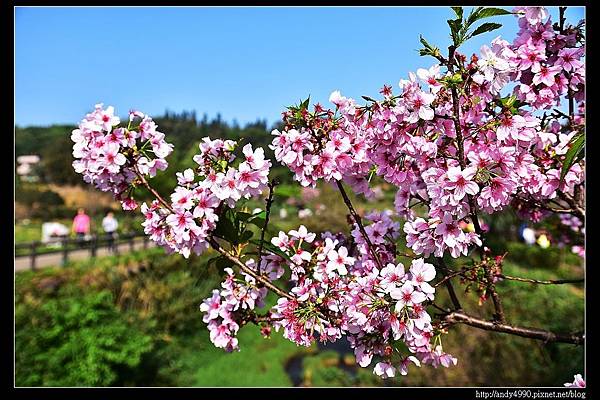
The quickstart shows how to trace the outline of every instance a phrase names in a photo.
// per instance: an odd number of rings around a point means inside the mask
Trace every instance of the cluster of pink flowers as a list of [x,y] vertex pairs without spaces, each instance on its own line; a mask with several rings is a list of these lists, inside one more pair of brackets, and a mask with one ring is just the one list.
[[582,245],[575,245],[571,247],[571,251],[575,254],[582,258],[586,257],[585,256],[585,247]]
[[194,156],[194,160],[199,166],[196,174],[191,168],[177,174],[179,184],[171,195],[170,210],[155,200],[149,207],[144,203],[142,208],[145,218],[143,224],[145,232],[150,235],[153,240],[171,250],[188,257],[192,251],[200,255],[208,246],[207,238],[217,225],[220,211],[225,205],[233,209],[237,201],[259,195],[267,186],[271,162],[264,159],[264,150],[260,148],[253,150],[250,144],[245,145],[242,150],[245,160],[235,167],[231,164],[235,161],[234,151],[236,146],[234,141],[204,138],[199,147],[200,153]]
[[560,213],[559,218],[562,224],[568,227],[575,232],[578,232],[585,233],[585,227],[583,226],[583,222],[578,218],[572,215],[566,214],[561,214]]
[[475,244],[480,247],[482,243],[478,235],[474,232],[467,232],[463,231],[450,214],[445,214],[442,218],[430,219],[427,221],[420,217],[405,223],[403,229],[406,234],[407,245],[418,255],[422,254],[427,257],[433,253],[437,257],[443,256],[445,250],[448,250],[451,255],[456,258],[462,255],[467,256],[470,244]]
[[271,147],[275,152],[276,160],[287,166],[295,174],[295,178],[303,186],[314,186],[319,179],[327,181],[340,180],[346,175],[358,168],[364,172],[368,170],[368,166],[364,143],[360,138],[360,133],[350,134],[342,130],[332,131],[328,138],[324,139],[308,128],[302,128],[281,132],[275,130],[271,133],[276,136]]
[[[456,359],[443,351],[440,340],[431,323],[432,319],[425,309],[425,301],[434,299],[435,290],[429,283],[436,275],[435,267],[421,259],[415,259],[407,273],[403,265],[390,263],[380,270],[375,267],[371,270],[357,276],[348,286],[349,292],[345,295],[344,312],[348,319],[347,326],[348,338],[353,348],[359,365],[365,367],[372,363],[373,356],[381,356],[381,361],[374,366],[374,373],[383,377],[394,377],[398,369],[402,375],[406,375],[409,364],[430,364],[436,367],[440,365],[448,367],[457,363]],[[403,355],[398,353],[395,341],[403,341],[409,352]]]
[[[320,122],[320,126],[331,126],[330,130],[310,128],[318,118],[306,118],[305,123],[296,127],[293,120],[288,123],[292,129],[282,132],[276,131],[272,146],[279,161],[288,166],[303,185],[314,185],[317,180],[345,180],[357,193],[372,194],[369,186],[370,174],[374,173],[398,188],[394,205],[398,216],[408,219],[403,230],[409,235],[409,246],[418,254],[441,256],[446,250],[454,257],[467,254],[470,246],[481,246],[479,233],[464,233],[458,227],[465,221],[471,221],[472,208],[490,214],[501,210],[515,202],[520,202],[520,214],[536,219],[545,215],[535,205],[558,197],[559,191],[573,196],[575,187],[584,181],[584,171],[579,163],[574,164],[564,178],[560,178],[561,160],[575,131],[562,126],[557,116],[544,115],[544,125],[534,112],[550,107],[545,99],[550,97],[553,105],[569,92],[579,101],[583,101],[584,80],[583,47],[578,45],[577,30],[570,28],[561,33],[554,30],[544,8],[537,10],[517,9],[521,29],[513,44],[499,38],[492,41],[491,47],[483,46],[480,57],[473,55],[469,64],[464,56],[457,54],[458,65],[464,72],[461,79],[467,80],[465,92],[455,99],[461,116],[456,116],[449,88],[444,79],[452,77],[450,69],[444,75],[439,64],[409,74],[409,79],[400,81],[401,94],[394,96],[390,87],[383,88],[384,100],[361,107],[335,90],[330,97],[340,117],[332,118],[333,112],[324,113],[330,122]],[[515,86],[513,102],[497,112],[500,93],[511,86]],[[427,206],[427,216],[417,215],[416,204]],[[510,110],[519,99],[528,106]],[[460,120],[460,132],[456,132],[456,117]]]
[[[273,325],[276,330],[283,329],[283,336],[300,345],[309,346],[315,341],[314,332],[318,332],[320,341],[334,341],[342,337],[344,316],[339,314],[341,310],[340,304],[343,299],[342,295],[349,275],[354,265],[355,258],[350,256],[346,247],[340,245],[338,240],[326,234],[317,241],[316,234],[309,232],[303,224],[296,230],[292,230],[287,233],[281,232],[270,241],[289,257],[288,265],[291,272],[290,280],[295,286],[291,289],[292,299],[280,298],[271,312],[275,321]],[[285,259],[271,261],[280,266]],[[336,313],[335,320],[330,317]]]
[[92,184],[100,190],[112,192],[116,199],[121,201],[124,209],[129,210],[137,208],[137,204],[131,195],[132,184],[140,175],[154,177],[158,170],[165,170],[168,165],[165,159],[173,150],[173,146],[165,141],[165,135],[157,130],[157,126],[151,118],[138,111],[130,111],[129,116],[129,123],[127,128],[119,127],[120,121],[119,117],[114,115],[114,108],[110,106],[104,109],[102,104],[97,104],[94,111],[90,113],[80,122],[79,127],[72,132],[71,137],[74,143],[73,152],[74,161],[73,166],[76,172],[82,174],[85,182]]
[[[330,97],[336,112],[316,106],[314,115],[302,108],[300,122],[297,112],[284,113],[285,131],[274,130],[272,146],[278,161],[289,167],[301,185],[314,186],[318,180],[346,182],[357,193],[372,195],[369,183],[373,174],[398,187],[394,203],[396,216],[407,219],[403,227],[408,246],[418,255],[442,257],[447,253],[454,257],[468,255],[472,246],[482,246],[481,227],[476,232],[460,228],[482,221],[474,221],[475,212],[492,214],[512,205],[523,215],[536,221],[550,214],[541,206],[564,195],[574,196],[576,187],[582,184],[585,178],[581,163],[575,163],[561,179],[562,163],[579,124],[583,124],[585,67],[582,61],[584,52],[579,28],[553,26],[545,8],[515,8],[521,29],[513,44],[498,37],[467,62],[467,57],[457,53],[455,68],[461,71],[458,79],[465,89],[452,98],[452,80],[456,80],[455,70],[449,67],[444,74],[439,64],[420,70],[400,82],[401,94],[394,96],[390,87],[383,86],[383,99],[362,107],[336,90]],[[348,315],[348,334],[361,365],[368,365],[374,355],[390,355],[385,335],[400,336],[388,324],[398,319],[373,292],[381,279],[377,264],[360,230],[356,226],[352,233],[358,251],[349,286],[356,301],[364,301],[366,313],[355,315],[349,299],[342,303]],[[448,366],[457,362],[436,344],[430,346],[431,330],[423,321],[429,320],[420,307],[425,292],[404,284],[402,297],[415,304],[402,322],[419,320],[417,330],[405,335],[412,354],[396,365],[385,359],[374,367],[378,375],[393,376],[398,368],[404,373],[409,362]],[[391,214],[385,214],[365,228],[386,271],[394,265],[398,227]],[[559,104],[566,94],[576,102],[579,112],[565,123],[561,123],[564,113],[540,113]],[[511,88],[514,96],[500,96]],[[355,320],[360,322],[357,327],[349,328]]]
[[[457,360],[443,351],[431,322],[431,318],[425,309],[426,302],[434,299],[435,290],[429,283],[436,275],[435,268],[421,259],[415,259],[407,273],[402,264],[394,264],[394,240],[398,237],[399,224],[391,220],[389,211],[367,215],[371,223],[365,228],[378,252],[379,262],[385,262],[385,267],[380,270],[366,248],[366,243],[356,228],[352,231],[356,246],[353,257],[334,235],[326,234],[319,240],[303,226],[286,234],[281,232],[271,242],[290,257],[288,263],[291,273],[291,281],[296,285],[291,289],[294,299],[280,298],[272,311],[275,330],[283,328],[285,337],[300,345],[309,346],[315,339],[315,331],[320,341],[335,341],[345,334],[355,351],[357,363],[363,367],[369,366],[374,355],[382,356],[382,361],[375,365],[374,373],[383,376],[394,376],[397,369],[402,374],[407,374],[408,363],[450,366],[456,364]],[[396,360],[392,347],[397,340],[403,340],[410,353]],[[275,257],[272,262],[278,267],[286,261],[281,257]]]
[[[141,210],[145,217],[143,224],[144,230],[154,241],[172,251],[180,253],[187,257],[193,252],[200,255],[208,246],[207,237],[216,228],[219,217],[219,211],[223,205],[233,208],[238,200],[260,195],[267,185],[271,161],[265,159],[262,147],[254,150],[250,144],[245,145],[242,150],[245,160],[234,168],[236,142],[204,138],[199,146],[200,153],[194,156],[194,161],[199,165],[196,170],[190,169],[177,173],[178,185],[170,196],[171,204],[163,204],[156,199],[150,205],[143,203]],[[135,209],[138,205],[132,194],[136,185],[140,185],[145,176],[154,177],[159,170],[165,170],[168,165],[165,159],[174,147],[166,142],[164,133],[158,131],[156,125],[151,118],[138,111],[130,111],[128,128],[118,127],[120,120],[114,113],[114,107],[103,108],[99,103],[93,112],[87,115],[70,136],[74,142],[73,155],[76,159],[73,163],[76,172],[83,174],[85,181],[104,191],[111,191],[127,210]]]
[[[266,288],[257,288],[255,279],[243,273],[244,281],[238,280],[231,268],[226,268],[227,277],[221,285],[223,290],[213,290],[211,297],[206,299],[200,306],[200,310],[204,313],[203,321],[207,324],[210,334],[210,339],[216,347],[222,348],[229,352],[239,349],[236,335],[244,318],[253,310],[264,306],[264,300],[268,292]],[[254,260],[247,263],[252,269]]]
[[542,8],[534,12],[528,8],[518,7],[515,11],[519,13],[519,22],[520,30],[510,49],[506,51],[506,58],[510,68],[519,84],[515,89],[518,98],[530,104],[536,108],[550,108],[558,104],[560,97],[570,91],[576,100],[580,101],[584,100],[585,68],[582,58],[586,55],[584,46],[578,46],[577,31],[572,29],[555,30],[546,10]]

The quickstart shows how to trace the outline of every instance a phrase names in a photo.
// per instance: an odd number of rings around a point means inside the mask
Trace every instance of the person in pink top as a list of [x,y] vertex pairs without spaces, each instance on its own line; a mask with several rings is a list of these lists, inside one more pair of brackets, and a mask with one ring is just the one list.
[[77,214],[74,218],[72,228],[72,232],[76,234],[77,239],[81,246],[83,245],[83,241],[85,237],[90,231],[90,217],[86,214],[84,208],[79,208]]

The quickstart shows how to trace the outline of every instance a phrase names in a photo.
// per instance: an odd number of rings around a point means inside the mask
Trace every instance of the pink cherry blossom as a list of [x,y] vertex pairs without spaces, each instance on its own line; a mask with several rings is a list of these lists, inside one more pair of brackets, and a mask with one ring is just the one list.
[[475,167],[470,167],[462,171],[459,167],[453,167],[448,170],[448,175],[449,183],[446,187],[454,191],[454,199],[457,201],[461,200],[466,194],[472,195],[476,195],[480,189],[477,183],[472,180],[475,175],[476,171]]
[[396,368],[390,364],[384,362],[380,362],[375,365],[374,369],[374,373],[378,376],[382,377],[383,378],[387,378],[394,377],[396,372]]
[[347,275],[347,265],[353,265],[355,260],[353,257],[348,257],[348,252],[346,248],[342,247],[338,251],[334,250],[330,250],[327,256],[329,260],[327,264],[327,272],[329,273],[337,270],[340,275]]
[[574,381],[571,383],[565,383],[564,386],[566,387],[585,388],[586,386],[586,384],[581,374],[577,374],[575,375],[574,376]]
[[396,304],[396,312],[400,311],[403,307],[411,307],[426,300],[426,296],[424,294],[415,290],[415,286],[411,282],[406,282],[401,286],[403,287],[392,290],[390,294],[392,298],[398,300]]

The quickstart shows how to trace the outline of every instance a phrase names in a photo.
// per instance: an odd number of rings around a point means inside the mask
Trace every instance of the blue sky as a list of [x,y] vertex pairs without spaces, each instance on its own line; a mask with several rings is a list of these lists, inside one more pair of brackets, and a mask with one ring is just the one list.
[[[376,96],[384,83],[397,87],[399,79],[420,67],[433,64],[434,59],[419,57],[419,33],[444,50],[449,43],[447,20],[454,15],[449,7],[380,7],[376,8],[306,7],[198,7],[192,8],[136,7],[16,7],[15,12],[15,123],[20,126],[60,123],[76,124],[98,102],[114,105],[119,115],[124,116],[131,107],[153,115],[162,115],[166,109],[173,111],[193,110],[213,118],[219,112],[225,120],[243,124],[261,119],[274,123],[285,108],[310,94],[312,99],[328,105],[329,93],[340,89],[343,95],[358,98],[362,95]],[[505,26],[499,30],[476,37],[461,48],[464,53],[478,52],[479,47],[500,34],[511,41],[518,29],[513,15],[494,18]],[[584,17],[584,8],[570,7],[567,12],[568,21],[575,23]],[[553,20],[557,19],[558,7],[550,7]]]

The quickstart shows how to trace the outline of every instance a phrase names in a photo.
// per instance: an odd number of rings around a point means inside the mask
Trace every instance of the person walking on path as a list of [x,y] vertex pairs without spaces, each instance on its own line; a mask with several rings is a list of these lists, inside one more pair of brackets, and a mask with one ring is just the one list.
[[118,226],[118,222],[114,216],[113,212],[109,211],[103,219],[102,222],[102,226],[107,238],[108,248],[110,252],[116,252],[116,248],[115,243],[116,233]]
[[84,208],[79,208],[77,215],[73,218],[72,232],[75,233],[79,246],[82,247],[87,235],[90,233],[90,218],[85,212]]

